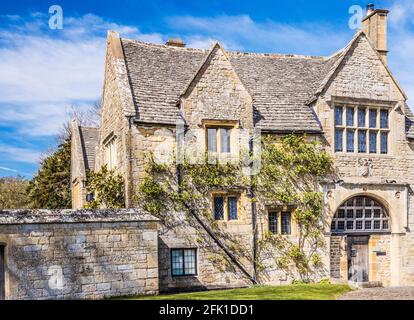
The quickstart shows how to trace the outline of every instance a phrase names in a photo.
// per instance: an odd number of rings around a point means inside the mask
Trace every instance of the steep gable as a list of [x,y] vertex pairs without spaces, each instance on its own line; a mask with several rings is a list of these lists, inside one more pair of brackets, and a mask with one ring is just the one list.
[[386,67],[378,53],[372,46],[364,33],[360,31],[348,47],[343,50],[342,55],[337,66],[332,71],[325,80],[326,82],[322,84],[321,93],[325,93],[331,96],[345,97],[374,100],[383,101],[403,101],[407,98],[404,93],[387,67]]
[[82,180],[86,179],[88,170],[94,170],[96,152],[96,148],[98,145],[99,132],[99,128],[87,127],[79,126],[77,119],[73,119],[71,125],[71,160],[72,162],[71,167],[71,171],[72,181],[78,178]]
[[201,124],[201,119],[218,120],[240,120],[242,127],[253,127],[253,119],[252,98],[234,70],[226,53],[222,47],[216,42],[203,60],[199,68],[181,96],[182,105],[185,119],[190,124],[197,125]]
[[125,56],[125,61],[136,111],[136,118],[138,121],[162,124],[174,124],[179,118],[179,111],[177,103],[186,86],[194,75],[204,56],[207,51],[193,49],[155,45],[127,39],[121,39],[123,49]]

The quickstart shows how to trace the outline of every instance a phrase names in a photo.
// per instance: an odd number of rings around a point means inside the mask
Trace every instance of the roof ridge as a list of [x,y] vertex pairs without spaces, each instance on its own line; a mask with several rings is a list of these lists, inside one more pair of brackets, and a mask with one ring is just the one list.
[[125,41],[134,43],[136,44],[145,46],[150,47],[156,47],[160,48],[176,50],[183,51],[191,51],[203,53],[204,53],[210,50],[206,49],[202,49],[186,47],[182,47],[170,46],[163,44],[152,43],[140,41],[138,40],[125,38],[121,38],[121,41]]
[[[315,59],[328,59],[332,57],[332,56],[303,55],[299,54],[270,53],[258,52],[250,52],[233,50],[229,50],[225,49],[228,54],[235,55],[245,55],[259,57],[284,58],[292,58]],[[151,43],[138,40],[125,38],[121,38],[122,41],[126,41],[145,46],[152,47],[164,48],[169,49],[187,51],[193,51],[203,53],[209,52],[211,48],[207,49],[203,49],[187,47],[178,47],[170,46],[163,44]],[[212,42],[212,46],[217,43],[220,43],[217,41]],[[333,56],[337,54],[338,53],[334,53]]]
[[260,57],[264,57],[269,58],[267,57],[274,58],[295,58],[314,59],[328,59],[328,57],[324,56],[303,55],[297,54],[293,54],[273,53],[264,53],[246,52],[227,50],[225,51],[231,55],[242,55]]

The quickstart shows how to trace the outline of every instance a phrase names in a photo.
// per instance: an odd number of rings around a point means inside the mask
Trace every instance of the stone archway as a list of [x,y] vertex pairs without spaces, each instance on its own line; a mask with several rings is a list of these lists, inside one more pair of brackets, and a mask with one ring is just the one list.
[[363,195],[358,195],[348,199],[340,205],[335,214],[331,223],[331,248],[330,252],[331,268],[331,277],[360,283],[375,282],[388,284],[390,280],[390,246],[391,240],[390,236],[391,228],[390,217],[385,206],[380,202],[372,197]]

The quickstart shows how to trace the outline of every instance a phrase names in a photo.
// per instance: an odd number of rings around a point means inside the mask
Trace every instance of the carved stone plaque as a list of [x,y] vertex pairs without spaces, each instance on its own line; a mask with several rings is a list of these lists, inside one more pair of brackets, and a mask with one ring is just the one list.
[[372,176],[372,172],[373,168],[372,159],[358,159],[358,175],[361,177],[368,177]]

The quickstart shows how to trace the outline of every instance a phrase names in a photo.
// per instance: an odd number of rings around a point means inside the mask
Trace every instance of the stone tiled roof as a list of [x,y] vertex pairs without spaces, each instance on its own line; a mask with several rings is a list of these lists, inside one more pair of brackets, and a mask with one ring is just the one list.
[[408,105],[406,103],[404,107],[404,112],[406,116],[406,126],[407,138],[412,139],[414,139],[414,115],[412,111]]
[[181,93],[196,71],[203,58],[205,51],[185,48],[171,47],[149,44],[131,40],[122,39],[122,43],[126,60],[126,65],[134,100],[137,110],[137,119],[150,122],[175,124],[179,116],[179,111],[176,105]]
[[98,144],[99,132],[99,128],[83,127],[79,126],[79,131],[82,147],[82,151],[86,170],[94,170],[95,158],[96,148]]
[[300,56],[229,53],[231,63],[243,83],[253,96],[256,120],[260,128],[265,130],[320,131],[320,126],[312,110],[306,103],[333,64],[335,59],[328,59],[321,57],[310,57]]
[[[266,130],[319,132],[321,129],[313,110],[305,104],[310,99],[330,70],[334,67],[339,55],[330,58],[287,55],[263,54],[228,52],[229,59],[233,67],[248,91],[252,95],[257,126]],[[162,45],[149,44],[131,40],[121,39],[124,51],[127,70],[137,111],[137,119],[146,122],[174,124],[179,117],[177,103],[185,88],[194,76],[208,51],[195,49],[171,47]]]

